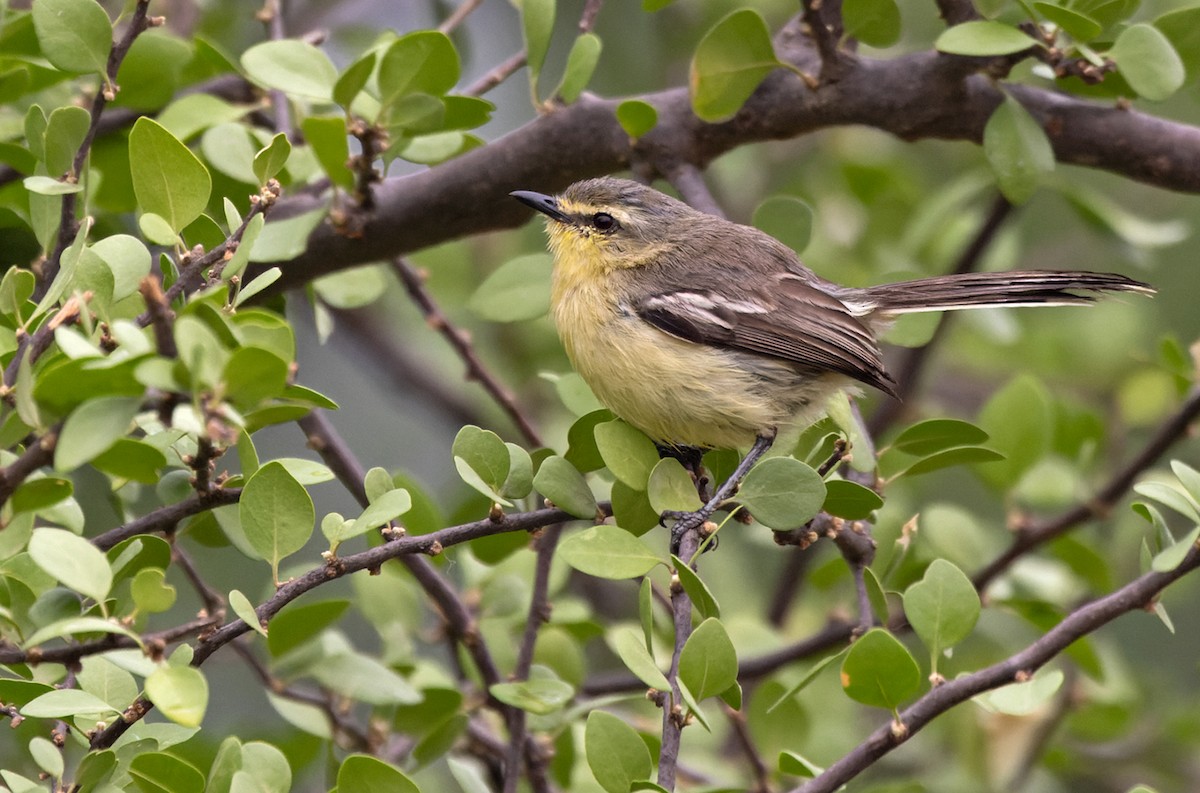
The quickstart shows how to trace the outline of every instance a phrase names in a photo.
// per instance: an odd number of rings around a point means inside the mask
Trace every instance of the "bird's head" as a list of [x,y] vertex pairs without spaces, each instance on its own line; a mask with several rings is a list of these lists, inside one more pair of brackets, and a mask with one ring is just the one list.
[[696,210],[652,188],[632,181],[608,177],[575,182],[556,197],[530,191],[514,191],[512,196],[547,216],[547,231],[558,266],[586,268],[607,271],[647,264],[672,245]]

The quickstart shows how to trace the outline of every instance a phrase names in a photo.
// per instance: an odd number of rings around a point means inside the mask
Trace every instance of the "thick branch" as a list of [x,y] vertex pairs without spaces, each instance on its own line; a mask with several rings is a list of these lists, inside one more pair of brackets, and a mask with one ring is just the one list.
[[[283,276],[272,288],[284,290],[333,271],[400,255],[463,236],[518,225],[528,220],[528,212],[507,196],[512,189],[526,187],[550,192],[578,179],[621,170],[637,162],[688,162],[701,167],[731,149],[753,142],[794,138],[821,129],[849,125],[866,125],[908,140],[931,138],[980,142],[985,124],[1003,95],[989,77],[970,73],[963,59],[925,51],[883,61],[842,54],[840,78],[813,93],[794,73],[780,69],[770,75],[733,120],[719,124],[703,123],[693,115],[685,87],[641,97],[657,108],[659,123],[653,131],[632,143],[613,115],[620,100],[589,97],[537,118],[507,136],[433,168],[382,182],[377,191],[378,208],[359,239],[346,239],[329,227],[320,227],[310,239],[306,253],[282,267]],[[1200,128],[1029,86],[1005,86],[1046,128],[1059,161],[1103,169],[1171,190],[1200,192]],[[819,69],[819,61],[799,31],[791,27],[778,38],[778,52],[800,69]],[[312,199],[291,198],[283,202],[274,216],[284,217],[313,207]]]

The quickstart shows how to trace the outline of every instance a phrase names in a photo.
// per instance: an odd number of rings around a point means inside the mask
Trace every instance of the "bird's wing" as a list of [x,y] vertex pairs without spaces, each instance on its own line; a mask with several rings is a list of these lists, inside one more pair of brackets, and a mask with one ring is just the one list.
[[884,368],[875,335],[841,301],[792,273],[772,277],[769,290],[742,283],[724,290],[679,287],[649,295],[630,307],[640,318],[667,333],[692,342],[766,356],[792,363],[800,370],[839,372],[893,395],[897,385]]

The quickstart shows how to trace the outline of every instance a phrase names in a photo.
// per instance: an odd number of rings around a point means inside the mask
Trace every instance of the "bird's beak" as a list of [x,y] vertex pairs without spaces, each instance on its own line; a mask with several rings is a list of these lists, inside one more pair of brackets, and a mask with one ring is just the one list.
[[510,195],[530,207],[561,223],[570,223],[571,219],[561,211],[555,198],[538,192],[520,190],[511,192]]

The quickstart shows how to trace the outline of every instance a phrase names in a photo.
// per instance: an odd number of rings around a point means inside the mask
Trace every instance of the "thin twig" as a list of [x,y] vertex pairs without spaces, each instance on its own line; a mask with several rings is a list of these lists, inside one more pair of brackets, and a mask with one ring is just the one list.
[[196,494],[182,501],[160,507],[141,517],[109,530],[91,539],[92,544],[101,550],[108,550],[126,539],[141,534],[155,534],[161,532],[167,535],[172,534],[180,521],[193,515],[223,506],[237,503],[242,492],[242,488],[219,488],[202,495]]
[[[181,270],[176,281],[165,292],[167,303],[172,302],[184,292],[189,286],[205,269],[233,256],[249,224],[256,215],[267,213],[275,204],[281,193],[279,182],[271,178],[258,194],[250,196],[251,206],[240,226],[223,241],[205,254],[190,260]],[[145,328],[151,321],[150,315],[147,311],[137,318],[139,325]]]
[[28,356],[30,365],[36,362],[52,343],[56,329],[64,325],[71,325],[78,321],[83,307],[82,303],[90,300],[92,292],[71,296],[54,315],[35,330],[33,334],[27,334],[22,331],[18,331],[19,338],[17,351],[4,372],[3,381],[5,386],[10,388],[15,384],[22,359]]
[[821,82],[826,82],[836,76],[840,63],[836,35],[824,19],[821,9],[823,4],[818,0],[802,0],[802,18],[817,49],[822,64],[821,73]]
[[771,789],[770,781],[771,773],[767,764],[758,750],[748,729],[745,714],[732,708],[728,704],[722,703],[722,708],[732,729],[734,738],[738,746],[749,762],[754,776],[755,784],[747,793],[770,793]]
[[1123,587],[1072,612],[1051,630],[1019,652],[997,663],[973,673],[958,677],[933,689],[899,714],[899,721],[880,726],[862,743],[828,767],[823,773],[796,789],[794,793],[832,793],[911,737],[932,720],[956,705],[978,694],[1015,682],[1027,681],[1036,670],[1065,650],[1071,643],[1093,632],[1127,612],[1145,608],[1165,588],[1200,565],[1200,549],[1193,548],[1181,564],[1172,571],[1146,573]]
[[1180,408],[1161,425],[1153,437],[1133,460],[1114,474],[1092,499],[1079,504],[1056,517],[1040,523],[1031,523],[1018,529],[1010,546],[973,576],[973,581],[980,592],[984,591],[991,582],[1017,559],[1037,547],[1056,538],[1087,521],[1105,516],[1125,494],[1140,474],[1156,462],[1177,441],[1188,435],[1190,425],[1200,416],[1200,387],[1194,387]]
[[204,606],[206,614],[218,618],[223,618],[226,603],[224,594],[205,582],[189,556],[178,544],[172,542],[172,561],[184,574],[200,598]]
[[[659,702],[663,712],[662,738],[658,768],[657,784],[669,792],[675,789],[682,730],[686,723],[685,710],[678,678],[680,657],[684,646],[692,631],[692,602],[677,578],[673,576],[671,584],[671,600],[675,640],[670,667],[666,676],[671,685],[671,692],[661,692]],[[702,537],[697,529],[685,533],[680,542],[678,558],[687,561],[697,554]]]
[[527,63],[527,55],[524,50],[511,56],[488,72],[465,90],[464,95],[478,97],[492,90]]
[[466,377],[479,383],[515,424],[527,442],[536,447],[543,445],[540,435],[528,417],[524,414],[513,395],[484,365],[476,353],[467,333],[455,327],[440,308],[425,285],[422,274],[402,258],[392,259],[392,266],[410,296],[422,312],[428,325],[442,335],[451,345],[467,367]]
[[[84,657],[108,652],[112,650],[139,647],[138,642],[131,637],[123,634],[106,634],[99,639],[67,645],[60,645],[45,649],[38,647],[23,650],[14,646],[0,643],[0,664],[30,664],[53,663],[68,665],[74,664]],[[140,635],[142,646],[149,648],[166,646],[187,637],[196,635],[212,628],[218,620],[213,615],[205,615],[177,626],[161,631],[145,633]]]
[[482,4],[483,0],[464,0],[438,27],[439,32],[448,35],[458,28],[472,12]]
[[[267,622],[285,606],[309,591],[356,572],[379,569],[386,561],[439,553],[445,548],[498,534],[521,531],[525,532],[574,519],[571,515],[557,508],[547,508],[514,515],[503,515],[498,519],[488,518],[443,529],[423,535],[401,537],[359,553],[332,559],[281,585],[273,596],[255,609],[259,621]],[[242,620],[237,618],[197,642],[192,662],[192,666],[200,666],[212,655],[231,641],[252,629]],[[147,699],[139,698],[125,711],[125,716],[91,738],[91,749],[107,748],[154,707]],[[464,645],[470,652],[482,645],[475,631],[475,642],[464,640]],[[493,665],[491,672],[498,678]]]
[[686,203],[699,210],[723,219],[726,217],[722,208],[714,197],[704,181],[700,169],[690,163],[678,163],[666,174],[666,178],[678,191]]
[[375,747],[366,731],[347,717],[333,700],[329,692],[315,693],[287,685],[272,674],[243,641],[239,640],[231,643],[233,651],[241,657],[266,689],[279,697],[312,706],[320,710],[328,722],[335,737],[341,736],[347,740],[337,742],[344,748],[352,751],[371,753]]
[[[541,628],[549,619],[551,606],[548,600],[549,579],[552,561],[562,530],[561,524],[544,529],[537,538],[536,563],[529,610],[511,679],[515,681],[527,680],[532,663],[535,646]],[[546,760],[527,734],[525,711],[517,709],[510,719],[510,740],[505,763],[504,793],[516,793],[521,777],[521,757],[525,756],[530,766],[529,775],[531,781],[545,776],[544,765]],[[537,765],[544,766],[539,771]]]
[[978,12],[970,0],[936,0],[939,14],[946,23],[951,26],[978,19],[980,18]]
[[61,421],[43,435],[32,440],[24,452],[13,462],[0,470],[0,505],[4,504],[28,477],[38,469],[52,460],[59,433],[63,427]]
[[605,0],[587,0],[577,26],[580,34],[590,33],[593,29],[597,18]]
[[[269,39],[273,41],[283,40],[287,37],[284,25],[283,16],[282,0],[265,0],[263,7],[256,16],[266,27]],[[283,91],[278,89],[272,89],[269,93],[274,116],[274,128],[276,132],[283,132],[291,141],[294,137],[294,128],[289,99]]]

